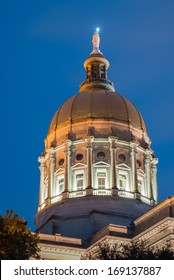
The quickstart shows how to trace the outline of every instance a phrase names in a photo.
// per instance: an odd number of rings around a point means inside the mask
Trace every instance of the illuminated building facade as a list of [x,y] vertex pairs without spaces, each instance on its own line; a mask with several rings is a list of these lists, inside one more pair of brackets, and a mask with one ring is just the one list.
[[[156,165],[158,161],[150,147],[151,143],[144,120],[136,107],[127,99],[115,92],[113,83],[108,79],[107,74],[109,63],[99,49],[100,38],[97,30],[93,36],[93,50],[85,62],[86,78],[80,86],[79,92],[65,101],[55,113],[50,123],[48,133],[45,142],[45,150],[39,158],[40,166],[40,188],[38,212],[35,218],[36,230],[40,232],[40,243],[42,259],[79,259],[82,253],[88,250],[98,242],[104,239],[123,240],[128,242],[134,238],[148,239],[152,243],[151,233],[149,238],[148,232],[153,228],[154,233],[157,225],[160,226],[162,221],[159,215],[164,210],[165,228],[170,223],[174,229],[173,215],[174,210],[174,198],[166,200],[161,204],[157,205],[157,181],[156,177],[157,171]],[[168,238],[168,233],[163,239]],[[169,211],[168,207],[173,209]]]

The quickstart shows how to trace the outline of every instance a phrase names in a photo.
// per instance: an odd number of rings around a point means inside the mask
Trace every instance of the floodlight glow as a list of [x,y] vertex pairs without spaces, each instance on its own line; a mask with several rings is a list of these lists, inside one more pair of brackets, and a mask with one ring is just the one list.
[[100,30],[100,28],[98,26],[96,29],[96,32],[99,32]]

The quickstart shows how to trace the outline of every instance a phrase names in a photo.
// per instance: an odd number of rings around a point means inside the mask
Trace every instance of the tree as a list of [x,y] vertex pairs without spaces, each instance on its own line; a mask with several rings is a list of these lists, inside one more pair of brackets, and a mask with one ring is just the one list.
[[170,243],[168,243],[162,248],[149,248],[145,242],[133,242],[129,244],[118,243],[112,244],[111,244],[107,242],[103,242],[98,245],[92,250],[83,255],[81,259],[86,260],[84,259],[91,260],[170,260],[174,260],[174,251],[172,248]]
[[37,233],[31,233],[29,228],[26,227],[27,223],[23,218],[21,218],[12,210],[8,211],[7,209],[6,214],[6,216],[2,215],[1,217],[0,215],[0,259],[3,260],[26,260],[30,258],[31,256],[35,258],[39,258],[39,253],[38,255],[39,250],[38,245],[39,238]]

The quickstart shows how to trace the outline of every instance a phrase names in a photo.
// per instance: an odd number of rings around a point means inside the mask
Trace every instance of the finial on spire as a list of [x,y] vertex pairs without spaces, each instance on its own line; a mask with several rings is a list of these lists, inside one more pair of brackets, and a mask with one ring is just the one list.
[[99,49],[100,40],[99,31],[100,29],[97,27],[95,32],[94,33],[92,40],[93,45],[93,49],[92,53],[101,53]]

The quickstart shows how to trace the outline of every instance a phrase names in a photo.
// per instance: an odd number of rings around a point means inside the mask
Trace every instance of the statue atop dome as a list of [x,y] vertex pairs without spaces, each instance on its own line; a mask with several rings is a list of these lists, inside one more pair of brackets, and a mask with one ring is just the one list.
[[93,45],[93,49],[99,49],[100,39],[99,33],[99,29],[96,29],[96,31],[94,33],[92,41]]
[[92,40],[93,45],[93,49],[92,53],[101,53],[99,49],[100,42],[99,29],[100,28],[96,28],[96,32],[95,30]]

